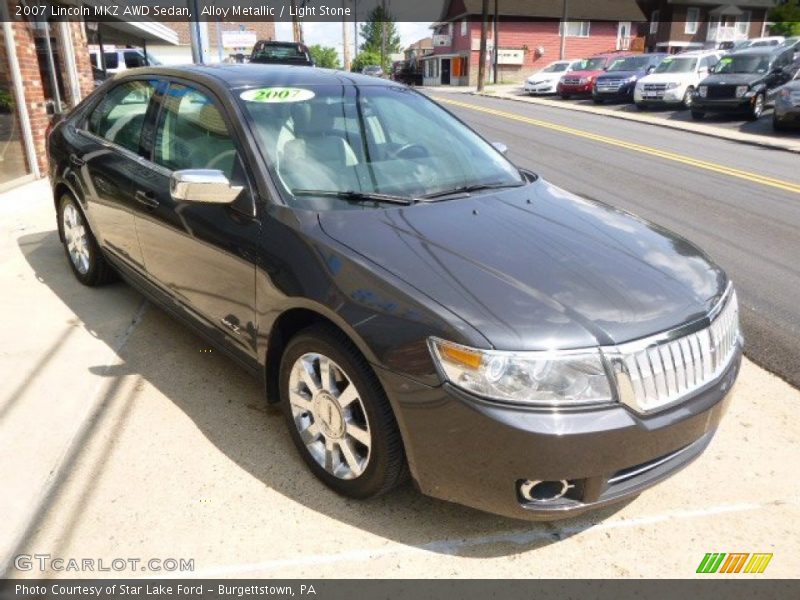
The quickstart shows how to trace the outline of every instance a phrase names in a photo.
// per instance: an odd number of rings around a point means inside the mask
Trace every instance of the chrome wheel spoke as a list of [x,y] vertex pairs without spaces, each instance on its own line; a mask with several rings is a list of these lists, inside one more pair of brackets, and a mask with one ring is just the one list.
[[291,405],[300,409],[304,411],[312,411],[312,405],[311,401],[302,395],[299,391],[295,390],[290,390],[289,396]]
[[80,273],[84,274],[88,272],[90,265],[90,254],[89,250],[86,225],[85,227],[82,217],[78,211],[73,205],[69,204],[64,208],[62,222],[63,220],[63,229],[66,247],[73,265]]
[[322,389],[328,391],[334,391],[336,388],[335,382],[332,378],[334,373],[334,369],[330,361],[324,357],[320,357],[319,362],[320,380]]
[[353,402],[359,399],[357,391],[354,385],[350,384],[337,398],[339,405],[343,408],[347,407]]
[[311,394],[313,394],[319,391],[320,387],[316,380],[313,371],[313,366],[306,363],[306,361],[302,361],[301,368],[301,373],[302,379]]
[[371,437],[369,432],[353,424],[348,423],[346,430],[346,434],[354,439],[359,442],[366,447],[369,448],[371,447]]
[[339,448],[345,462],[355,476],[359,476],[363,471],[363,469],[350,440],[343,440],[339,442]]
[[321,432],[317,424],[312,422],[309,426],[302,430],[300,430],[300,434],[303,441],[306,445],[313,443],[319,440]]
[[325,440],[325,453],[324,458],[325,462],[324,467],[329,473],[334,473],[336,465],[336,459],[335,455],[336,451],[335,445],[333,441],[327,438]]

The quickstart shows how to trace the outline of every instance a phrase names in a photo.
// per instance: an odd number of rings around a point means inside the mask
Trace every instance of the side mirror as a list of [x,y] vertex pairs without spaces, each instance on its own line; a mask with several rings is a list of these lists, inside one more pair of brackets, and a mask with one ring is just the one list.
[[508,153],[508,148],[506,144],[502,142],[493,142],[492,145],[494,148],[502,154],[505,155]]
[[656,68],[655,65],[650,65],[647,69],[647,74],[651,74],[655,69]]
[[213,204],[229,204],[235,200],[243,189],[240,185],[234,187],[222,171],[211,169],[188,169],[173,172],[170,179],[170,193],[174,201],[182,201]]

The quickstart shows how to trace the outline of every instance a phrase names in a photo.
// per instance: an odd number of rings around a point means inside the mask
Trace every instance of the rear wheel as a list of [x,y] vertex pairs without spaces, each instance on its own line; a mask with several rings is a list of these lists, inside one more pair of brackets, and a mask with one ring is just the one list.
[[74,275],[82,284],[92,287],[102,285],[116,279],[116,274],[102,255],[96,240],[90,229],[83,212],[76,200],[70,194],[65,194],[60,198],[58,216],[58,224],[60,236],[63,242],[64,248]]
[[376,376],[363,357],[347,338],[335,329],[322,325],[303,330],[290,341],[282,357],[279,379],[282,407],[294,443],[311,471],[326,485],[342,495],[357,498],[368,498],[390,491],[405,479],[407,470],[404,451],[397,424],[387,398]]

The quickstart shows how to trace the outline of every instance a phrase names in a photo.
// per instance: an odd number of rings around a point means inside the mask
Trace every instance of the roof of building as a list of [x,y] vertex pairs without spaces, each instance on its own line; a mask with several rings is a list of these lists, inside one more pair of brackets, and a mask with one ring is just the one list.
[[[648,19],[636,0],[568,0],[568,20],[644,21]],[[564,0],[498,0],[498,14],[507,17],[563,18]],[[448,0],[444,6],[442,21],[449,21],[471,15],[480,15],[482,11],[482,0]],[[489,13],[494,14],[493,2],[489,2]]]

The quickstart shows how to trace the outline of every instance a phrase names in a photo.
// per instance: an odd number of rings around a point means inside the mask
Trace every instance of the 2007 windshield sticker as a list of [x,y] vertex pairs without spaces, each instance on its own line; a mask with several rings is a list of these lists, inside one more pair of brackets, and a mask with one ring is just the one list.
[[272,87],[249,90],[241,93],[240,96],[243,100],[250,102],[267,103],[286,103],[306,101],[315,97],[315,93],[308,89],[279,87]]

